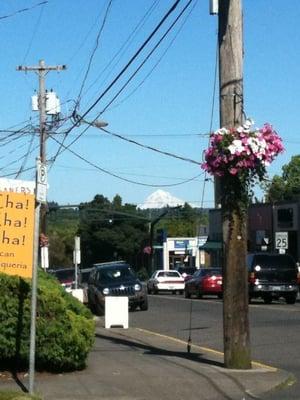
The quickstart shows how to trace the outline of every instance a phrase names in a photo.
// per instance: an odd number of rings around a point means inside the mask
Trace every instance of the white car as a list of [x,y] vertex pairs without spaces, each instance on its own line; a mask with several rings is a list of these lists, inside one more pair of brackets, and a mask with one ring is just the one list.
[[147,289],[149,294],[153,293],[154,295],[160,291],[172,291],[172,293],[176,293],[178,291],[183,294],[185,284],[182,275],[178,271],[174,270],[156,270],[153,274],[147,283]]

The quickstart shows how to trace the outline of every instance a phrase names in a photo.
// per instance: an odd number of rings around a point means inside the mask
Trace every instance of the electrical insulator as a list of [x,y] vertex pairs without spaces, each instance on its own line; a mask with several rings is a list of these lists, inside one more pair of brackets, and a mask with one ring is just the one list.
[[39,111],[38,102],[38,95],[34,94],[36,95],[31,96],[32,111]]

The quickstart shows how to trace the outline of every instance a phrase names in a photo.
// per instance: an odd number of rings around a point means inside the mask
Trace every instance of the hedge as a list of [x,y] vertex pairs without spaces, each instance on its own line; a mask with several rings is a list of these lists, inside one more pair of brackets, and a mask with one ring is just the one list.
[[[38,276],[36,331],[36,348],[35,361],[36,369],[47,371],[70,371],[85,368],[88,354],[94,342],[95,332],[95,327],[91,312],[75,298],[64,290],[54,277],[40,270]],[[0,273],[0,368],[27,369],[29,360],[31,289],[31,281]]]

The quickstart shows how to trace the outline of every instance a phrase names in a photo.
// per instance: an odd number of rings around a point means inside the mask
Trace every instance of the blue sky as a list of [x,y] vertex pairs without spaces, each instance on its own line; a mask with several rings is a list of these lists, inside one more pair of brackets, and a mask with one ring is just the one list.
[[[155,190],[162,189],[188,202],[206,207],[213,207],[213,187],[210,181],[204,185],[202,170],[194,163],[154,152],[92,128],[83,133],[86,126],[77,127],[70,132],[64,142],[67,146],[75,140],[70,149],[78,155],[65,150],[52,163],[65,130],[72,126],[70,117],[84,81],[78,112],[84,114],[109,86],[173,4],[174,0],[49,0],[41,4],[42,0],[2,0],[0,6],[1,54],[0,71],[1,91],[0,134],[2,138],[0,150],[0,175],[14,178],[21,168],[33,167],[38,151],[38,135],[28,131],[7,137],[9,131],[17,130],[29,125],[38,128],[38,114],[31,111],[31,97],[38,88],[38,77],[34,72],[27,73],[16,71],[18,65],[34,66],[43,58],[47,65],[67,64],[67,69],[62,72],[50,72],[46,77],[46,88],[55,90],[61,100],[61,117],[67,119],[53,134],[47,141],[47,158],[49,162],[49,187],[48,199],[63,204],[73,204],[92,200],[96,194],[102,194],[111,200],[118,193],[126,203],[140,204]],[[148,54],[189,0],[182,0],[163,26],[136,60],[89,113],[84,117],[90,121],[98,117],[108,122],[109,131],[140,143],[177,156],[201,162],[203,150],[207,147],[210,126],[214,130],[219,127],[218,86],[214,89],[217,42],[217,17],[209,15],[209,0],[194,1],[157,49],[116,99],[108,106],[116,94]],[[286,150],[269,168],[270,176],[281,173],[281,167],[299,152],[298,128],[300,124],[298,95],[300,91],[298,44],[300,40],[299,18],[300,14],[300,1],[292,0],[287,3],[280,0],[244,0],[244,105],[246,114],[254,119],[257,127],[266,122],[271,123],[283,139]],[[18,174],[19,179],[34,180],[34,169]],[[84,161],[98,166],[102,171]],[[91,65],[87,74],[90,59]]]

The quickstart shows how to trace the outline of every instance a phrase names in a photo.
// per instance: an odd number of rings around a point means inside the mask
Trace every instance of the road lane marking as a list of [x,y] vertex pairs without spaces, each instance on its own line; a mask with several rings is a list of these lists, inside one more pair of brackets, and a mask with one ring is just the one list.
[[[150,334],[155,336],[174,341],[175,342],[186,345],[186,341],[170,336],[162,334],[156,332],[141,328],[136,328],[138,331]],[[267,369],[272,372],[277,372],[278,368],[259,362],[255,361],[251,361],[252,366],[254,366],[258,368],[262,368]],[[193,344],[192,345],[192,346],[199,349],[200,350],[212,353],[213,354],[224,357],[224,353],[220,351],[213,349]]]

